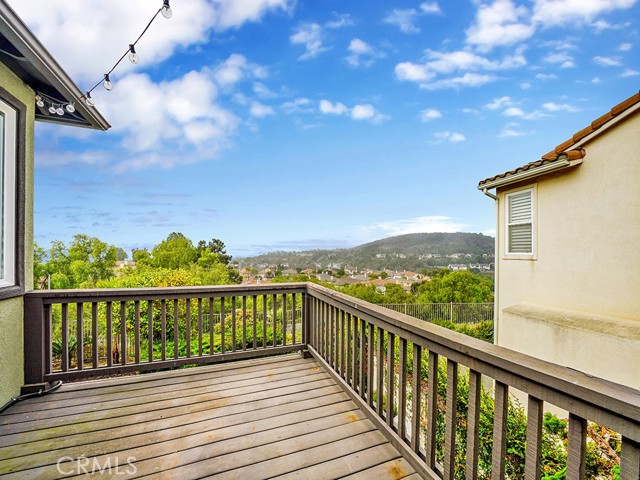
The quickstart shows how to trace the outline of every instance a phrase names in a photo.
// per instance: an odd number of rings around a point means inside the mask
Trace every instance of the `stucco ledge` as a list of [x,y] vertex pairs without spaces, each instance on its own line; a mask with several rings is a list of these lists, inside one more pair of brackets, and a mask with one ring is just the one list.
[[561,309],[556,309],[528,304],[519,304],[510,306],[502,310],[503,313],[558,326],[586,332],[599,334],[610,337],[617,337],[623,341],[640,342],[640,321],[622,318],[589,314],[590,313]]

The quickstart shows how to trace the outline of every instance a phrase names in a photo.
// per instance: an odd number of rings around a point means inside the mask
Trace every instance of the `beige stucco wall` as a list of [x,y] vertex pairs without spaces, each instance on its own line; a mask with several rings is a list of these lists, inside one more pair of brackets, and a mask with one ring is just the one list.
[[[19,394],[20,388],[24,382],[23,357],[23,297],[0,301],[0,406],[12,397]],[[25,235],[24,243],[25,251],[25,290],[33,289],[33,159],[34,121],[35,115],[34,92],[1,63],[0,65],[0,85],[27,106],[26,128],[25,205],[24,231]]]
[[[504,346],[640,389],[640,239],[640,114],[636,114],[585,145],[586,155],[582,164],[564,172],[540,178],[534,183],[524,184],[498,192],[499,201],[497,309],[498,313],[496,343]],[[534,231],[536,245],[534,259],[507,259],[504,250],[505,229],[504,194],[533,185],[536,189]]]

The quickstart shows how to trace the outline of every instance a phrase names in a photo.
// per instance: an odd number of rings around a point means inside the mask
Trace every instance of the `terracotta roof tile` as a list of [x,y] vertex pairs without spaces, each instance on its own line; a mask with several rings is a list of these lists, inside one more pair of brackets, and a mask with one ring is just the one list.
[[552,151],[542,156],[540,160],[535,161],[515,169],[486,179],[479,182],[479,186],[491,182],[500,178],[504,178],[557,160],[564,154],[571,160],[583,158],[585,153],[583,149],[569,149],[577,143],[600,128],[604,125],[636,104],[640,103],[640,91],[615,106],[608,112],[595,120],[587,127],[577,132],[569,139],[555,147]]

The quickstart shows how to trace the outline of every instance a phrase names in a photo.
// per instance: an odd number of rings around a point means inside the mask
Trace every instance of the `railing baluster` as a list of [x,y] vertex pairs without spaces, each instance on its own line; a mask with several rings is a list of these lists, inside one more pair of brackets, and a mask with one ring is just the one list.
[[135,357],[135,363],[138,364],[140,363],[140,305],[140,301],[136,300],[134,303],[134,327]]
[[[203,309],[202,307],[203,299],[199,297],[197,300],[197,313],[198,335],[198,356],[203,356]],[[211,321],[213,320],[213,316],[211,315]],[[210,346],[212,343],[210,341]]]
[[106,355],[107,367],[111,367],[113,360],[113,341],[112,336],[113,306],[111,300],[106,303]]
[[345,313],[345,371],[344,373],[346,382],[354,389],[353,385],[351,373],[352,372],[351,365],[353,361],[351,353],[352,351],[352,342],[351,331],[352,317],[350,313]]
[[247,346],[247,297],[243,295],[242,298],[242,350],[245,351]]
[[336,351],[337,347],[335,335],[336,329],[335,330],[336,318],[336,308],[333,306],[329,306],[329,333],[328,340],[329,350],[330,364],[333,369],[336,370]]
[[283,293],[282,298],[282,344],[284,347],[287,343],[286,339],[287,325],[287,295]]
[[568,440],[567,465],[566,480],[580,480],[585,478],[586,439],[587,425],[587,421],[579,416],[569,413]]
[[366,335],[365,328],[365,321],[356,317],[356,323],[359,323],[360,326],[359,331],[359,339],[358,356],[359,360],[358,367],[358,373],[359,393],[361,398],[365,399],[365,366],[366,358],[365,335]]
[[399,390],[397,424],[396,430],[400,438],[404,441],[406,441],[406,412],[407,390],[407,340],[401,336],[399,339],[399,376],[398,383]]
[[495,381],[495,399],[494,422],[493,437],[492,460],[492,480],[501,480],[505,478],[506,454],[506,433],[508,409],[508,385],[501,382]]
[[622,442],[620,462],[620,480],[635,480],[640,479],[640,443],[631,440],[627,438],[623,437]]
[[277,297],[274,293],[274,295],[272,295],[272,310],[273,314],[272,323],[272,345],[274,348],[277,344]]
[[358,339],[358,318],[353,315],[350,315],[351,335],[352,342],[351,344],[350,363],[350,367],[351,371],[350,376],[351,386],[356,392],[358,388],[357,376],[358,360],[358,351],[357,347]]
[[179,358],[179,310],[178,299],[174,299],[173,303],[173,307],[174,313],[173,311],[174,321],[173,330],[174,336],[173,334],[174,340],[174,359]]
[[374,337],[375,327],[373,323],[368,323],[367,346],[367,401],[370,407],[374,408],[374,397],[373,393],[374,389]]
[[231,308],[232,306],[232,320],[231,318],[232,324],[232,351],[235,352],[236,350],[236,297],[232,295],[231,304],[232,302]]
[[376,372],[376,391],[376,410],[379,416],[383,419],[384,415],[383,407],[384,395],[383,387],[384,385],[384,350],[383,352],[384,344],[384,331],[381,327],[377,327],[377,335]]
[[69,369],[69,346],[68,323],[68,304],[64,303],[62,305],[61,334],[61,342],[62,346],[61,359],[61,369],[64,373]]
[[209,355],[213,355],[215,352],[215,338],[214,334],[215,324],[215,304],[214,297],[209,297],[209,329],[208,327],[209,333]]
[[98,306],[97,302],[92,302],[92,328],[91,332],[92,342],[92,368],[97,369],[99,364],[98,363],[99,340],[98,337]]
[[467,422],[467,441],[466,464],[466,480],[476,480],[478,476],[479,440],[479,424],[481,404],[481,374],[473,370],[469,370],[469,377],[468,411]]
[[191,314],[191,299],[187,298],[185,301],[185,326],[186,348],[186,356],[187,358],[191,357],[191,319],[192,321]]
[[225,324],[226,320],[225,305],[225,298],[224,295],[221,299],[221,311],[220,315],[221,323],[221,353],[224,354],[226,350],[226,329]]
[[529,394],[528,398],[527,419],[526,446],[525,469],[525,480],[540,480],[541,476],[540,468],[541,464],[543,407],[543,402]]
[[154,355],[153,347],[154,349],[154,336],[153,313],[153,301],[148,299],[147,304],[147,320],[148,328],[147,326],[148,338],[148,362],[151,363],[154,361],[153,355]]
[[126,326],[127,328],[126,319],[126,305],[125,301],[120,301],[120,343],[121,347],[120,358],[120,363],[125,366],[127,362],[127,347]]
[[342,378],[346,378],[345,357],[345,344],[346,340],[345,335],[345,312],[342,310],[340,310],[340,375]]
[[76,306],[77,323],[76,334],[77,343],[76,347],[77,353],[76,352],[77,368],[79,371],[83,370],[84,358],[84,342],[83,319],[83,303],[77,303]]
[[393,428],[393,415],[395,400],[395,335],[389,331],[387,334],[388,338],[387,345],[387,395],[386,418],[387,424]]
[[[428,357],[428,383],[427,418],[427,430],[425,452],[427,466],[432,469],[436,469],[436,430],[438,411],[437,399],[438,397],[438,379],[439,373],[438,368],[439,358],[438,354],[430,350]],[[421,364],[418,364],[418,370],[417,374],[420,375]]]
[[267,296],[263,294],[262,298],[263,306],[263,319],[262,323],[263,327],[263,337],[262,344],[263,348],[267,348]]
[[457,398],[458,376],[458,364],[450,359],[447,359],[447,394],[446,405],[445,428],[445,443],[444,466],[444,479],[454,479],[455,469],[455,448],[457,420]]
[[412,408],[411,431],[411,441],[410,445],[412,450],[418,454],[420,450],[420,431],[421,409],[421,377],[420,375],[421,367],[422,347],[414,342],[413,347],[412,383]]
[[292,294],[292,310],[293,314],[292,323],[292,343],[294,344],[298,343],[296,337],[296,316],[297,298],[298,294],[293,293],[295,294]]
[[254,350],[257,349],[257,330],[256,326],[257,322],[257,296],[253,294],[252,299],[252,332],[253,338],[252,346]]
[[166,360],[166,333],[167,335],[166,326],[166,300],[162,298],[161,303],[161,360],[164,361]]

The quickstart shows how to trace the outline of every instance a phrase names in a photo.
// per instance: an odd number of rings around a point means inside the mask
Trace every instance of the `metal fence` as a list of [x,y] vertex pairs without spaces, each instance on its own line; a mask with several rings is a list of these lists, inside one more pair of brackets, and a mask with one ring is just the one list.
[[494,313],[494,303],[430,303],[428,304],[379,304],[381,306],[397,312],[412,316],[422,320],[432,322],[435,320],[444,321],[449,321],[458,324],[474,324],[486,321],[493,321]]

